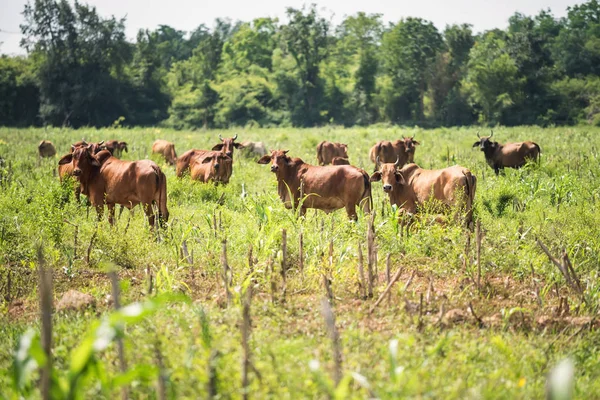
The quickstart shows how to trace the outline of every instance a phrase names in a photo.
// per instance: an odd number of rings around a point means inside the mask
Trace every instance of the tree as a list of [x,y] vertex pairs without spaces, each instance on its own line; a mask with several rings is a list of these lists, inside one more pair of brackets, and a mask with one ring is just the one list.
[[16,57],[0,56],[0,125],[7,126],[22,126],[39,125],[39,121],[37,117],[39,106],[39,92],[35,81],[32,60],[22,57]]

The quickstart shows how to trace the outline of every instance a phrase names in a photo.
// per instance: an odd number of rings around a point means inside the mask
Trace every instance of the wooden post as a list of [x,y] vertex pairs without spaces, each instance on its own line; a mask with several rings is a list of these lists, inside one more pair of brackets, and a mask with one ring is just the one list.
[[331,288],[330,280],[327,275],[328,274],[322,274],[322,279],[324,288],[326,292],[327,297],[332,304],[334,300],[334,298],[333,292]]
[[[112,271],[108,274],[111,281],[112,291],[113,303],[115,310],[119,310],[121,308],[120,299],[120,290],[118,277],[116,271]],[[124,348],[123,341],[121,337],[117,337],[116,341],[117,345],[118,354],[121,373],[125,373],[127,369],[126,362],[124,354]],[[121,392],[121,396],[123,400],[127,400],[128,396],[128,391],[126,386],[123,386]]]
[[329,245],[329,251],[328,260],[330,271],[333,266],[333,260],[334,248],[333,239],[331,239]]
[[368,313],[371,314],[374,310],[381,302],[383,299],[391,289],[391,288],[394,284],[399,278],[403,270],[403,268],[399,268],[399,269],[396,273],[392,278],[390,282],[384,291],[380,296],[376,302],[371,308]]
[[358,247],[358,268],[361,290],[361,295],[363,299],[367,299],[367,285],[364,274],[364,263],[361,243],[359,240]]
[[282,292],[282,297],[283,301],[285,301],[287,289],[287,233],[286,229],[282,229],[282,251],[281,270],[281,274],[283,283]]
[[40,383],[40,390],[43,400],[49,400],[51,397],[51,392],[52,350],[52,328],[53,289],[52,274],[52,270],[46,267],[42,246],[40,243],[37,250],[38,265],[39,285],[40,309],[40,315],[42,328],[41,331],[41,342],[47,361],[41,372]]
[[300,230],[299,235],[299,265],[300,271],[303,276],[304,273],[304,263],[303,244],[303,234],[302,230]]
[[[391,281],[390,269],[391,253],[388,253],[388,254],[386,258],[386,277],[387,285],[389,285]],[[391,292],[389,292],[388,295],[388,304],[392,303],[391,302]]]
[[374,243],[374,227],[373,225],[374,221],[375,213],[372,213],[369,221],[367,233],[368,260],[368,272],[367,270],[368,278],[368,297],[371,298],[373,297],[374,275],[374,260],[375,256]]
[[321,304],[322,314],[325,320],[326,327],[328,331],[332,344],[334,367],[334,374],[333,378],[336,388],[342,378],[342,352],[340,340],[340,336],[335,323],[335,316],[328,299],[322,299]]
[[89,267],[90,263],[90,257],[93,244],[95,237],[96,239],[97,233],[97,226],[96,229],[90,239],[90,242],[88,248],[87,247],[86,263]]
[[222,243],[222,252],[221,256],[222,270],[222,278],[224,285],[227,300],[227,304],[228,308],[231,305],[232,297],[229,287],[231,283],[229,277],[229,267],[227,261],[227,240],[223,238]]
[[480,293],[481,291],[481,250],[482,234],[480,225],[480,221],[478,218],[476,225],[476,253],[478,269],[477,286],[477,287]]
[[244,297],[242,300],[243,304],[241,329],[242,339],[243,360],[242,363],[242,381],[243,399],[248,399],[249,373],[250,367],[251,367],[249,339],[251,330],[251,321],[250,310],[252,298],[252,287],[250,284],[247,289]]

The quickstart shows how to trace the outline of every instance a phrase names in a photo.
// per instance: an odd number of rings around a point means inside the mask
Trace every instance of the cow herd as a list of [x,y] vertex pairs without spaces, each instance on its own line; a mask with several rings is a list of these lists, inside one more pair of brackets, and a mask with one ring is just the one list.
[[[389,197],[390,204],[398,207],[404,215],[412,215],[425,204],[431,202],[443,210],[458,209],[464,217],[464,221],[468,226],[472,221],[472,211],[477,179],[468,169],[457,165],[439,170],[425,170],[414,163],[416,148],[420,143],[412,137],[404,137],[400,140],[378,142],[370,149],[369,156],[374,165],[374,172],[370,175],[364,170],[350,164],[347,144],[324,141],[317,145],[317,165],[311,165],[296,157],[288,156],[288,150],[273,150],[268,154],[262,141],[237,143],[237,134],[230,138],[222,138],[211,150],[191,149],[177,157],[174,144],[164,140],[155,140],[151,152],[162,156],[167,164],[175,167],[177,178],[189,174],[194,181],[228,184],[232,173],[234,149],[243,149],[259,157],[258,164],[270,164],[270,169],[277,179],[277,192],[285,207],[298,211],[303,216],[309,207],[329,212],[344,208],[350,220],[357,220],[357,206],[368,214],[372,208],[371,183],[381,181],[383,190]],[[98,219],[102,219],[105,204],[108,208],[108,221],[114,223],[114,209],[117,204],[129,208],[141,203],[151,228],[168,220],[167,197],[167,181],[165,175],[153,160],[125,161],[119,159],[122,153],[128,151],[127,143],[111,140],[92,143],[82,141],[72,144],[70,153],[61,157],[58,163],[58,170],[61,181],[70,176],[76,178],[75,191],[77,200],[82,192],[97,210]],[[530,141],[503,145],[491,140],[493,131],[488,138],[479,136],[473,147],[480,147],[489,165],[497,174],[504,168],[520,168],[529,160],[537,160],[541,151],[538,145]],[[53,157],[57,152],[51,141],[43,140],[38,147],[39,157]]]

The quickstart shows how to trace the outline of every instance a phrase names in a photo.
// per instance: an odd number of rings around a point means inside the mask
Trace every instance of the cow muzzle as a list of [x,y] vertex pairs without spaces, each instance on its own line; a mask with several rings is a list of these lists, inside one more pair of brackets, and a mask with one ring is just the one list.
[[392,190],[392,185],[390,184],[384,184],[383,187],[384,192],[391,192]]
[[272,165],[271,168],[271,172],[277,172],[279,168],[277,165]]
[[231,158],[232,158],[233,153],[232,151],[228,151],[227,153],[226,151],[226,155]]
[[79,177],[82,173],[81,169],[78,168],[73,170],[73,175]]
[[219,166],[221,166],[217,163],[215,164],[214,165],[214,169],[218,171],[219,170]]

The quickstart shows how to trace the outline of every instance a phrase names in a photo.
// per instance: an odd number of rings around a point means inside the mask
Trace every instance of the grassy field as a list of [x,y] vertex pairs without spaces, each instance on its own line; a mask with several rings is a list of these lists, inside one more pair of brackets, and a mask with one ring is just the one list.
[[[540,398],[544,396],[547,373],[561,360],[568,357],[575,363],[575,398],[600,398],[600,339],[597,317],[600,306],[600,199],[599,128],[497,128],[493,135],[499,142],[533,140],[542,147],[541,163],[495,176],[478,149],[473,149],[477,128],[431,130],[374,127],[346,129],[335,128],[181,132],[155,128],[95,130],[23,129],[0,128],[0,232],[0,392],[5,398],[38,397],[36,368],[11,368],[20,337],[30,329],[39,331],[37,278],[38,248],[54,271],[54,303],[70,288],[93,295],[97,306],[82,312],[60,312],[53,315],[53,365],[64,386],[72,376],[80,347],[94,334],[98,322],[111,314],[110,282],[105,271],[117,267],[123,304],[155,300],[156,308],[121,327],[129,375],[120,374],[116,346],[94,348],[89,365],[77,384],[77,398],[112,398],[127,386],[130,398],[159,398],[163,385],[167,398],[218,398],[273,398]],[[290,149],[290,154],[315,164],[317,143],[324,139],[348,143],[351,163],[372,172],[367,150],[377,141],[415,134],[420,143],[414,160],[423,168],[442,168],[456,163],[469,168],[478,178],[474,213],[484,232],[481,247],[481,285],[477,287],[476,237],[453,221],[443,227],[426,216],[408,231],[400,227],[379,182],[373,184],[375,211],[375,240],[378,257],[374,298],[364,299],[358,271],[358,247],[362,249],[366,265],[368,216],[360,215],[357,223],[349,222],[343,210],[330,214],[310,211],[300,220],[282,206],[276,192],[276,180],[267,167],[235,152],[232,182],[225,187],[177,179],[173,168],[156,159],[167,176],[170,219],[167,228],[155,235],[148,227],[141,209],[123,212],[114,228],[105,219],[97,226],[95,212],[75,202],[70,184],[61,185],[55,173],[57,160],[77,140],[125,139],[131,150],[122,157],[129,160],[150,158],[151,143],[159,138],[174,142],[179,155],[189,148],[208,148],[236,132],[239,140],[262,140],[271,149]],[[327,295],[323,275],[330,283],[341,354],[341,382],[335,385],[336,358],[320,302]],[[251,370],[246,391],[242,384],[244,294],[252,286],[250,351]],[[540,240],[557,259],[564,249],[581,283],[581,290],[568,282],[536,242]],[[389,297],[368,313],[386,286],[386,258],[389,253],[391,274],[403,270]],[[228,307],[222,276],[222,242],[225,238],[231,275],[231,301]],[[38,161],[37,145],[41,139],[53,140],[59,154],[53,159]],[[281,274],[283,228],[287,233],[287,271],[285,283]],[[165,294],[182,294],[187,298],[156,303]],[[299,234],[303,236],[304,269],[300,270]],[[184,242],[193,260],[185,259],[180,251]],[[154,291],[147,293],[151,275]]]

